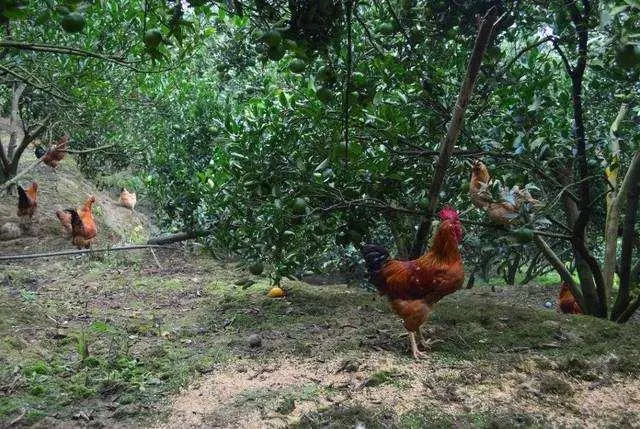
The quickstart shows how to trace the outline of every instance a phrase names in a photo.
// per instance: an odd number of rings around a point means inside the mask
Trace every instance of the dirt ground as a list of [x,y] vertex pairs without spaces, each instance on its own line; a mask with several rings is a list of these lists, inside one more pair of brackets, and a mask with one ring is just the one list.
[[[269,278],[251,275],[240,262],[216,259],[189,242],[155,251],[158,261],[146,250],[89,256],[70,255],[23,261],[0,261],[0,427],[76,428],[295,427],[329,428],[522,427],[640,427],[640,393],[637,325],[618,325],[589,317],[561,315],[543,304],[556,301],[557,285],[498,286],[494,292],[482,284],[447,297],[436,307],[425,333],[436,341],[425,360],[416,363],[409,354],[407,335],[385,301],[356,285],[285,282],[286,299],[268,298]],[[70,162],[58,172],[58,191],[43,185],[36,235],[0,243],[0,255],[72,249],[69,238],[62,235],[51,214],[59,206],[81,203],[88,193],[98,194],[99,245],[135,243],[149,235],[146,217],[115,205],[113,194],[99,192],[80,178]],[[1,221],[11,220],[15,209],[13,199],[2,197],[0,204]],[[34,177],[48,184],[51,172],[39,169]],[[66,176],[71,183],[61,190]]]

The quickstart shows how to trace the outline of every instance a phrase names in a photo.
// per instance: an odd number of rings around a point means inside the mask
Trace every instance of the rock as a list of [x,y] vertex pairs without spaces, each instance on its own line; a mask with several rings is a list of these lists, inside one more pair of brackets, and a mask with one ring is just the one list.
[[248,342],[250,347],[254,348],[261,347],[262,343],[262,338],[257,334],[253,334],[248,337]]
[[19,225],[13,222],[5,222],[0,228],[0,241],[5,241],[12,240],[18,238],[22,235],[22,231]]
[[553,306],[554,305],[550,302],[548,300],[547,303],[546,301],[544,305],[545,307],[546,308],[552,308]]

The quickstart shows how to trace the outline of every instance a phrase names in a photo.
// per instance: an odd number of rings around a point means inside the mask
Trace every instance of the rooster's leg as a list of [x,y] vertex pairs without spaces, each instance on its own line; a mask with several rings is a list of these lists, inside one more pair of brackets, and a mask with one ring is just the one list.
[[417,345],[415,335],[416,337],[415,332],[409,332],[409,338],[412,351],[413,357],[417,360],[421,358],[425,358],[428,356],[424,353],[419,351]]

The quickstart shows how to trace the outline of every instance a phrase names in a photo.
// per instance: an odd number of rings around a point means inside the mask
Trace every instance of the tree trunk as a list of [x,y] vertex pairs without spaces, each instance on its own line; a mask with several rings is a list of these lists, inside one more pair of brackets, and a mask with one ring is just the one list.
[[515,285],[516,276],[518,271],[519,266],[521,261],[522,255],[521,253],[517,253],[515,260],[509,265],[505,278],[505,281],[507,285]]
[[584,305],[580,304],[587,314],[605,318],[607,314],[606,295],[604,282],[600,265],[596,258],[590,253],[586,239],[586,231],[592,210],[590,190],[589,171],[586,153],[586,137],[582,99],[583,81],[588,55],[588,23],[591,11],[591,5],[589,0],[582,0],[583,11],[579,9],[575,0],[565,0],[565,5],[575,29],[577,37],[578,58],[574,68],[565,54],[554,39],[554,47],[559,52],[572,83],[573,130],[575,138],[576,164],[577,179],[579,184],[579,197],[577,203],[577,213],[572,213],[572,204],[567,204],[567,215],[575,220],[570,223],[573,229],[572,240],[572,246],[584,299]]
[[526,272],[524,277],[520,283],[522,285],[524,285],[528,283],[535,278],[537,274],[537,270],[536,270],[539,258],[541,254],[541,252],[537,252],[531,260],[531,261]]
[[551,265],[560,276],[563,282],[567,283],[576,300],[583,309],[585,308],[584,302],[585,302],[582,292],[574,280],[569,271],[548,244],[538,235],[534,235],[534,242],[538,247]]
[[409,256],[409,248],[407,242],[405,238],[402,234],[402,230],[401,225],[398,225],[398,220],[396,216],[392,214],[386,214],[385,217],[386,222],[390,229],[393,236],[397,251],[398,252],[397,257],[399,259],[407,259]]
[[627,207],[623,227],[623,234],[620,264],[620,285],[617,299],[612,312],[612,319],[615,320],[629,307],[630,301],[631,276],[632,266],[632,258],[634,243],[635,224],[638,216],[638,207],[640,175],[640,169],[637,165],[637,159],[640,157],[640,153],[636,153],[634,160],[636,164],[630,168],[629,186],[627,192]]
[[450,124],[447,129],[447,133],[440,146],[438,159],[431,185],[429,189],[429,202],[426,215],[421,221],[415,236],[411,251],[410,258],[418,258],[422,253],[429,236],[433,217],[439,200],[439,196],[451,155],[462,128],[464,116],[478,76],[484,55],[491,39],[491,34],[497,22],[492,7],[483,18],[481,22],[467,69],[465,78],[459,92]]
[[20,116],[19,105],[22,94],[27,85],[21,82],[14,82],[13,86],[11,107],[10,116],[10,137],[8,145],[7,154],[8,159],[12,160],[17,147],[18,135],[20,124]]
[[606,170],[607,178],[612,188],[610,193],[607,196],[607,214],[605,224],[605,250],[603,264],[603,279],[605,287],[605,293],[607,305],[609,305],[611,297],[616,261],[616,251],[617,245],[619,217],[618,180],[620,157],[619,139],[616,135],[617,130],[627,111],[627,107],[626,103],[622,103],[617,116],[610,128],[610,148],[612,155],[609,166]]

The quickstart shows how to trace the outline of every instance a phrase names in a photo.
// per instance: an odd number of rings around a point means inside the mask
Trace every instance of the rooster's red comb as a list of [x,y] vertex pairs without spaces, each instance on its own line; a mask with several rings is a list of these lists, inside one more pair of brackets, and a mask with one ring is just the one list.
[[448,205],[447,205],[439,212],[439,216],[442,221],[449,220],[454,220],[459,221],[459,215],[457,210],[456,210],[452,207]]

